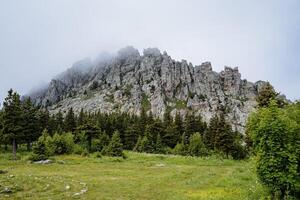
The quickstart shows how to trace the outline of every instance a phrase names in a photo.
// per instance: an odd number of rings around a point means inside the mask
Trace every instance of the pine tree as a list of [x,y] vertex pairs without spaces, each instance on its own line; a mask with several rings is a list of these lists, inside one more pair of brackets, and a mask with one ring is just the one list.
[[225,119],[225,116],[222,112],[220,115],[217,132],[215,136],[215,148],[220,151],[224,153],[225,153],[227,159],[229,155],[234,148],[234,144],[235,140],[234,134],[231,128],[230,124],[227,123]]
[[61,133],[63,130],[62,130],[64,126],[64,118],[62,113],[60,109],[59,111],[55,116],[56,127],[55,128],[55,132]]
[[138,124],[134,123],[135,124],[129,125],[129,126],[125,131],[124,141],[124,145],[125,149],[132,150],[134,147],[137,141],[139,135],[141,135],[141,132],[140,132]]
[[74,132],[74,131],[76,128],[76,122],[75,117],[72,106],[70,109],[69,109],[64,121],[64,131],[67,132]]
[[217,114],[215,114],[210,120],[209,126],[207,131],[204,132],[204,137],[203,139],[204,143],[209,149],[214,150],[216,147],[215,143],[216,135],[218,134],[219,118]]
[[176,113],[174,121],[174,137],[176,141],[177,144],[181,139],[181,137],[184,131],[183,128],[183,123],[181,117],[179,113]]
[[78,118],[77,126],[79,126],[83,125],[86,119],[84,118],[86,118],[85,113],[83,109],[83,107],[80,111]]
[[8,91],[8,95],[5,99],[3,106],[3,112],[4,110],[3,117],[3,131],[4,139],[6,139],[12,143],[13,158],[16,159],[17,143],[22,140],[23,136],[22,134],[23,132],[22,126],[23,122],[21,104],[20,98],[19,94],[15,92],[12,89]]
[[26,98],[23,104],[22,103],[22,108],[23,122],[22,126],[23,128],[23,132],[24,138],[27,144],[27,150],[29,151],[31,148],[31,143],[36,140],[38,139],[40,133],[38,127],[37,111],[35,107],[33,105],[30,98]]
[[38,123],[38,127],[40,134],[43,130],[47,129],[47,130],[49,129],[49,125],[50,115],[48,110],[46,109],[42,109],[38,110],[37,115]]
[[187,138],[188,138],[195,132],[196,128],[196,122],[194,116],[194,115],[189,113],[189,114],[186,115],[184,122],[184,131]]
[[270,103],[270,101],[275,99],[278,94],[277,94],[272,86],[268,81],[260,90],[256,99],[257,102],[259,107],[268,107]]
[[86,135],[86,138],[88,142],[88,148],[90,152],[91,150],[93,137],[94,139],[98,134],[99,136],[100,130],[97,126],[93,124],[89,121],[87,121],[87,122],[77,128],[77,131],[82,132]]
[[155,148],[155,153],[164,153],[164,149],[162,141],[160,134],[157,135],[157,136]]
[[111,140],[107,147],[103,150],[103,154],[109,156],[116,157],[123,156],[123,145],[121,141],[120,135],[121,134],[117,131],[116,130],[112,136]]

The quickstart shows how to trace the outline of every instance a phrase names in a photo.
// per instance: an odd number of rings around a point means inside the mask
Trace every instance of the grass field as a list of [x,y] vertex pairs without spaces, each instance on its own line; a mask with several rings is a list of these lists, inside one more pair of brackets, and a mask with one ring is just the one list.
[[48,164],[32,164],[26,160],[26,154],[21,155],[21,160],[15,161],[8,160],[9,154],[5,153],[0,154],[0,169],[8,172],[0,175],[0,199],[102,199],[118,199],[123,200],[132,199],[151,200],[155,199],[159,200],[176,199],[193,199],[218,200],[222,199],[239,200],[247,199],[252,200],[259,199],[267,194],[266,193],[256,178],[251,161],[244,161],[222,160],[218,158],[199,158],[175,156],[143,154],[130,152],[126,152],[128,159],[106,157],[98,158],[94,155],[87,157],[83,157],[75,155],[58,156],[54,157],[56,163]]

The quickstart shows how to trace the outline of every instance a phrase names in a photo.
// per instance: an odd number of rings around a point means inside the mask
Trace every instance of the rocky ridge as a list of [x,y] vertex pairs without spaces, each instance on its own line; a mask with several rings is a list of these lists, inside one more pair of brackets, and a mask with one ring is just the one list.
[[59,111],[66,112],[71,106],[77,114],[82,108],[87,111],[94,112],[98,111],[103,112],[127,112],[139,114],[142,107],[148,112],[152,112],[155,117],[162,117],[166,110],[169,110],[173,116],[178,112],[183,116],[188,112],[195,112],[195,114],[200,114],[207,122],[217,112],[223,108],[227,114],[227,119],[231,122],[234,129],[243,132],[249,113],[255,109],[256,103],[255,97],[257,96],[258,92],[265,82],[261,81],[254,83],[242,80],[238,68],[233,68],[225,66],[225,69],[219,73],[213,71],[210,62],[205,62],[200,65],[194,66],[185,60],[180,61],[176,61],[169,56],[166,52],[161,53],[157,48],[149,48],[144,50],[141,56],[138,50],[131,47],[122,48],[115,56],[106,56],[102,59],[93,62],[89,59],[85,59],[76,63],[69,69],[52,80],[47,88],[35,92],[30,94],[36,105],[40,105],[48,108],[50,112],[55,113]]

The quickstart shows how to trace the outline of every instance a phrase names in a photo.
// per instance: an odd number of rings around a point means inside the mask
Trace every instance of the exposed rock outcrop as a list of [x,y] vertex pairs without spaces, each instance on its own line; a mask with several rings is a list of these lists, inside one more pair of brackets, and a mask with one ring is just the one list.
[[194,66],[183,59],[181,62],[173,60],[166,52],[162,53],[156,48],[149,48],[144,50],[143,55],[140,55],[139,51],[130,46],[120,50],[116,56],[104,59],[99,59],[93,63],[87,59],[76,63],[69,69],[51,81],[48,88],[31,95],[36,103],[49,108],[50,112],[66,111],[71,107],[78,113],[82,107],[87,111],[116,112],[114,111],[129,112],[139,114],[142,107],[155,116],[162,117],[166,109],[170,109],[173,116],[179,111],[183,116],[188,112],[194,111],[197,114],[201,114],[203,118],[207,121],[217,112],[222,108],[226,111],[228,120],[232,123],[233,128],[243,133],[248,114],[255,109],[256,103],[255,99],[259,90],[265,82],[261,81],[254,83],[242,80],[238,68],[225,67],[224,71],[218,73],[212,70],[211,62],[205,62],[198,66]]

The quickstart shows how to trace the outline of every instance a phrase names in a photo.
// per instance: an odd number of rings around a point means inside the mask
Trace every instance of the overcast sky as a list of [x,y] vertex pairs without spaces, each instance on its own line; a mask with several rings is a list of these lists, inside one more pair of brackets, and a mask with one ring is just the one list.
[[9,88],[13,88],[23,95],[31,89],[49,81],[52,77],[70,67],[75,61],[88,57],[92,58],[103,51],[116,51],[124,46],[131,45],[141,50],[148,47],[157,47],[162,51],[166,50],[172,57],[178,60],[185,59],[196,65],[206,61],[211,61],[215,71],[221,71],[225,65],[234,67],[238,66],[243,77],[251,81],[268,80],[274,85],[276,90],[286,95],[292,100],[300,98],[300,0],[253,0],[249,1],[225,0],[120,0],[42,0],[28,0],[24,1],[10,0],[0,0],[0,103],[4,98]]

